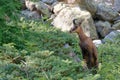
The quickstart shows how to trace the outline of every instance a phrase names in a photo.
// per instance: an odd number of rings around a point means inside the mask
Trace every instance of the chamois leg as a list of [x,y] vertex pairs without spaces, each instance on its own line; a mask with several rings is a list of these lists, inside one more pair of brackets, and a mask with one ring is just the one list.
[[88,54],[88,60],[87,64],[89,69],[91,69],[92,68],[94,64],[94,60],[92,54]]

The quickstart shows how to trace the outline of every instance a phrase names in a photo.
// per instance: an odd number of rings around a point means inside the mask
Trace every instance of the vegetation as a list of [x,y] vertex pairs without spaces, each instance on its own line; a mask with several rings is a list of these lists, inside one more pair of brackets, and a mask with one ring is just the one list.
[[[82,61],[81,52],[78,43],[78,39],[75,34],[71,34],[66,32],[61,32],[61,31],[50,26],[49,23],[45,22],[43,23],[39,21],[26,20],[23,18],[17,18],[17,21],[15,15],[16,10],[19,10],[19,6],[18,2],[15,2],[18,0],[9,0],[9,5],[5,6],[7,4],[8,0],[0,0],[1,3],[0,8],[0,56],[0,80],[119,80],[120,78],[120,53],[119,55],[120,50],[119,45],[120,47],[120,41],[119,36],[116,40],[116,42],[106,42],[108,43],[102,45],[98,48],[99,58],[99,62],[101,63],[97,72],[97,74],[92,74],[90,70],[86,71],[84,71],[82,66],[82,62],[77,63],[70,57],[67,55],[72,51],[74,51],[80,58]],[[68,44],[72,47],[65,49],[67,48],[64,48],[65,44]],[[9,16],[10,20],[6,20],[5,16]],[[15,4],[16,5],[11,5],[11,4]]]

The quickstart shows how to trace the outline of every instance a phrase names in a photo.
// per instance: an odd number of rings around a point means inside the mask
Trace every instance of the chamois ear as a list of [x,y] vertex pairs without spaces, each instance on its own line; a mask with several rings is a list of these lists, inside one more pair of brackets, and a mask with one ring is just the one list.
[[80,26],[83,21],[83,19],[78,18],[73,20],[73,24],[76,26]]

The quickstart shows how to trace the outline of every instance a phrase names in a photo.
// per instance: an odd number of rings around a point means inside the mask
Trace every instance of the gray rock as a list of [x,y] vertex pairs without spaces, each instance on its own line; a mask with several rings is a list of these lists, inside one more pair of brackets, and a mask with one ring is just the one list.
[[93,40],[93,42],[97,48],[98,47],[102,44],[102,41],[100,40]]
[[[72,24],[73,19],[78,18],[84,19],[83,23],[82,24],[83,29],[86,35],[92,38],[93,39],[97,38],[97,35],[95,26],[93,22],[93,20],[90,13],[88,11],[80,9],[80,7],[79,6],[69,7],[69,6],[65,4],[61,5],[61,3],[58,3],[58,4],[54,6],[55,11],[57,15],[56,16],[53,20],[52,25],[53,25],[58,28],[62,30],[63,31],[69,31],[73,26],[73,22]],[[58,6],[63,6],[61,8]],[[59,7],[56,7],[57,6]]]
[[21,15],[25,17],[27,19],[40,19],[42,17],[35,11],[23,10],[21,11]]
[[89,11],[92,15],[93,16],[96,14],[97,10],[97,4],[93,1],[95,0],[80,0],[80,4],[79,4],[81,8],[83,8]]
[[109,41],[114,42],[117,36],[120,35],[120,30],[116,30],[118,31],[113,31],[111,32],[106,36],[105,37],[103,40],[105,42],[109,40]]
[[120,22],[120,13],[118,17],[114,19],[114,24]]
[[103,4],[98,4],[97,13],[96,13],[99,19],[102,19],[108,21],[112,21],[117,17],[119,16],[119,13],[113,9]]
[[77,55],[73,52],[70,52],[69,55],[71,57],[73,57]]
[[94,0],[97,4],[101,4],[101,3],[106,5],[109,6],[113,7],[113,5],[114,1],[112,0]]
[[33,12],[29,13],[28,17],[32,19],[40,19],[42,17],[35,11],[31,11]]
[[26,17],[24,18],[28,19],[28,14],[32,11],[26,10],[22,10],[20,15],[23,17]]
[[47,17],[50,17],[51,16],[50,7],[50,6],[46,4],[41,1],[37,2],[36,2],[35,6],[39,12],[40,10],[41,12],[41,13]]
[[105,21],[99,21],[95,23],[96,29],[100,37],[105,37],[111,30],[111,24],[107,21],[103,22]]
[[64,47],[65,48],[69,48],[71,46],[69,44],[65,44]]
[[101,3],[113,8],[119,12],[120,12],[120,0],[94,0],[96,3],[101,4]]
[[76,55],[74,58],[75,63],[76,62],[80,62],[81,61],[79,57]]
[[58,0],[40,0],[43,2],[48,4],[52,4]]
[[37,11],[39,15],[40,14],[41,16],[41,14],[45,16],[46,18],[50,17],[51,14],[50,9],[51,11],[51,6],[50,6],[45,3],[41,1],[35,2],[33,2],[29,0],[25,0],[25,2],[27,9],[29,9],[31,11]]
[[69,44],[66,43],[64,46],[65,49],[68,49],[67,54],[68,52],[68,56],[74,60],[76,62],[80,62],[81,61],[79,57],[75,54],[72,48]]
[[35,8],[35,2],[33,2],[29,0],[25,0],[25,4],[28,10],[29,9],[31,11],[33,11]]
[[116,22],[112,27],[113,28],[117,30],[120,29],[120,20]]
[[71,52],[69,53],[69,57],[70,57],[76,62],[80,62],[81,61],[79,57],[73,52]]
[[120,11],[120,0],[114,0],[114,7],[119,13]]

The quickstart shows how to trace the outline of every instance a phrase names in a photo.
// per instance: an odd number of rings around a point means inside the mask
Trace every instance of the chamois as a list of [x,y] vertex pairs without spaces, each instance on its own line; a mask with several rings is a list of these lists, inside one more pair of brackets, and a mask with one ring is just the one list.
[[89,69],[94,68],[98,68],[98,63],[97,50],[94,44],[95,43],[93,43],[91,38],[86,36],[82,29],[81,24],[83,20],[82,20],[79,18],[73,20],[73,26],[74,24],[73,28],[71,28],[70,32],[74,32],[78,34],[80,41],[80,45],[79,43],[82,53],[83,61],[85,62],[88,68]]

